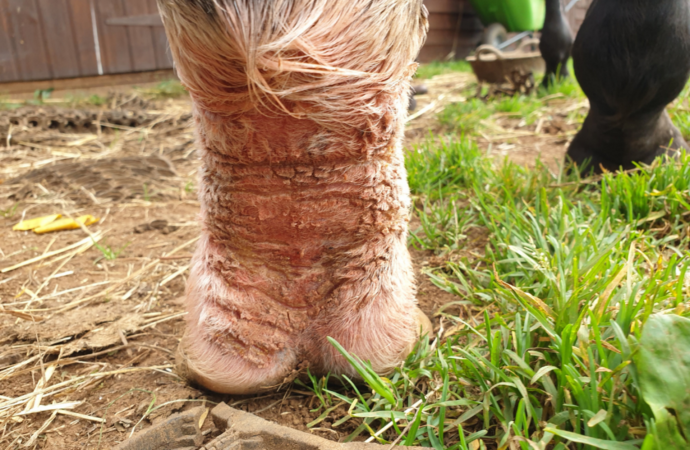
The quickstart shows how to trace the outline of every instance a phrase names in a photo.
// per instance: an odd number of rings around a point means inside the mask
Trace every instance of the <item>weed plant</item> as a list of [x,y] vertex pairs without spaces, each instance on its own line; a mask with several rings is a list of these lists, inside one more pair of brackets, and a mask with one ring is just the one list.
[[334,344],[348,358],[366,384],[364,388],[343,376],[341,389],[324,379],[312,378],[311,389],[319,396],[321,416],[309,425],[316,426],[341,404],[348,408],[348,414],[332,423],[334,430],[353,419],[358,426],[346,439],[374,436],[379,443],[415,445],[451,450],[502,449],[590,449],[633,450],[640,447],[649,430],[655,429],[655,417],[641,396],[640,376],[633,362],[645,324],[656,314],[688,316],[687,283],[690,200],[690,156],[683,154],[678,160],[662,161],[627,173],[609,174],[597,179],[582,179],[566,170],[554,174],[541,164],[531,170],[505,161],[498,166],[481,153],[469,137],[443,143],[433,140],[409,153],[406,163],[421,225],[412,231],[411,245],[452,256],[471,227],[483,228],[490,236],[483,256],[454,258],[426,271],[436,285],[458,297],[454,307],[441,311],[442,331],[423,339],[401,367],[387,377],[377,376],[368,365]]
[[12,218],[16,213],[19,205],[18,201],[11,206],[5,209],[0,209],[0,217],[7,219]]
[[94,260],[94,265],[98,264],[102,260],[112,261],[118,258],[130,244],[130,241],[118,249],[114,249],[106,243],[101,244],[93,239],[93,244],[96,248],[102,255],[98,257]]

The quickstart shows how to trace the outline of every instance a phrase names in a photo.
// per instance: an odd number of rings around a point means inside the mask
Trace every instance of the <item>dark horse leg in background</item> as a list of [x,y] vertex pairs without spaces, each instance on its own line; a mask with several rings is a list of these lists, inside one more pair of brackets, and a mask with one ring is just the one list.
[[[670,119],[665,109],[682,91],[690,75],[690,3],[686,0],[595,0],[591,6],[574,44],[573,53],[575,73],[580,85],[590,101],[590,111],[581,129],[570,146],[567,155],[582,170],[599,172],[634,168],[634,163],[651,163],[657,156],[674,153],[681,148],[688,149],[688,145]],[[582,168],[587,159],[591,164]]]
[[546,15],[544,27],[541,32],[541,37],[539,47],[542,56],[546,63],[546,70],[543,82],[543,86],[547,88],[555,81],[569,76],[567,62],[570,57],[573,44],[572,32],[565,17],[560,0],[546,0]]

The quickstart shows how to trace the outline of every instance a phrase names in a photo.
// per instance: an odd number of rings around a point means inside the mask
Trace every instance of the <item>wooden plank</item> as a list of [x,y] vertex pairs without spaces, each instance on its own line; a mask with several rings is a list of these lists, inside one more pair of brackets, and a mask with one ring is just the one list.
[[37,90],[41,90],[53,88],[55,90],[54,97],[60,97],[65,95],[62,91],[81,91],[87,89],[102,87],[127,86],[141,86],[146,83],[159,83],[166,80],[175,79],[176,75],[171,69],[158,71],[127,73],[110,75],[38,81],[16,82],[0,83],[0,93],[7,94],[18,94],[25,93],[31,95]]
[[9,15],[8,7],[5,0],[0,0],[0,82],[5,82],[19,80],[20,76],[15,58],[15,56],[10,37],[11,35],[10,24],[8,19]]
[[132,72],[133,68],[132,57],[130,53],[130,45],[129,38],[126,27],[114,26],[110,26],[106,25],[106,19],[125,16],[124,8],[121,0],[93,0],[95,5],[100,48],[104,73],[110,74]]
[[458,26],[458,21],[459,15],[454,13],[453,14],[445,13],[429,13],[429,30],[455,30]]
[[[457,29],[458,14],[433,13],[429,13],[429,24],[430,30],[453,30]],[[460,29],[464,31],[469,30],[482,30],[484,27],[474,14],[469,12],[463,15]]]
[[154,48],[156,59],[157,69],[169,69],[173,68],[173,62],[171,52],[170,52],[166,34],[164,29],[160,28],[156,28],[153,30]]
[[476,15],[475,13],[468,13],[463,16],[463,20],[461,28],[462,32],[480,32],[484,30],[484,26]]
[[[422,63],[428,63],[434,61],[445,60],[452,50],[452,44],[450,45],[428,45],[423,47],[417,60]],[[464,37],[460,43],[458,43],[454,59],[463,59],[467,57],[475,46],[478,39]]]
[[430,30],[427,35],[426,45],[434,46],[435,45],[452,45],[455,40],[459,41],[463,39],[462,34],[456,33],[455,30]]
[[421,63],[427,63],[435,61],[445,60],[452,50],[452,45],[440,45],[430,46],[428,45],[423,47],[418,57],[418,61]]
[[36,0],[7,0],[9,21],[11,25],[11,39],[13,43],[17,63],[22,80],[37,80],[54,78],[49,62],[50,60],[46,51]]
[[[151,31],[151,27],[131,27],[126,27],[129,38],[130,51],[132,56],[133,68],[134,71],[147,71],[156,69],[156,59],[152,35]],[[125,16],[141,16],[148,14],[148,8],[145,2],[141,0],[123,0]],[[116,27],[111,25],[105,25],[109,27]]]
[[149,14],[145,15],[133,16],[129,16],[118,18],[112,18],[107,20],[105,24],[109,25],[131,26],[138,27],[136,26],[145,27],[162,27],[163,23],[161,18],[159,14]]
[[98,75],[98,67],[91,13],[91,0],[68,0],[68,6],[73,27],[73,32],[75,44],[75,48],[78,58],[81,76],[87,76]]
[[80,67],[70,14],[69,7],[65,0],[37,0],[42,28],[44,33],[48,59],[50,63],[53,78],[67,78],[81,75]]
[[[154,27],[152,31],[154,50],[156,58],[157,69],[168,69],[173,68],[173,62],[164,28],[158,27]],[[149,14],[156,14],[160,15],[159,12],[156,0],[145,0],[148,7]]]

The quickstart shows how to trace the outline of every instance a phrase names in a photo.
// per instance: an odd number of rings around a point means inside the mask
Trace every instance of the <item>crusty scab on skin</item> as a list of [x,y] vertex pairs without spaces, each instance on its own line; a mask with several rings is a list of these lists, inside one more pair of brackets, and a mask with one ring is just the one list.
[[418,313],[411,260],[406,244],[410,202],[402,146],[410,82],[427,28],[427,13],[420,0],[216,0],[214,21],[208,21],[207,2],[158,0],[179,74],[192,97],[199,150],[204,166],[199,170],[202,234],[193,260],[187,288],[187,330],[180,347],[179,373],[211,389],[231,393],[248,393],[279,383],[299,365],[306,361],[313,373],[357,373],[325,338],[333,337],[350,352],[370,361],[377,372],[388,373],[404,359],[417,340],[424,320]]

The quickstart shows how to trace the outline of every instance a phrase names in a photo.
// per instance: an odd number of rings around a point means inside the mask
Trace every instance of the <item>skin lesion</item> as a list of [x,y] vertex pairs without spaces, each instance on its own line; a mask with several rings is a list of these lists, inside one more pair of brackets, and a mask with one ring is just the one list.
[[[426,27],[421,0],[394,0],[375,14],[366,14],[372,0],[311,0],[230,2],[210,27],[201,5],[179,0],[160,0],[173,56],[192,98],[203,169],[199,188],[204,228],[188,281],[188,331],[181,344],[181,363],[195,379],[208,387],[225,392],[248,392],[285,377],[302,359],[327,371],[352,373],[352,368],[330,345],[325,336],[335,337],[385,372],[397,364],[416,339],[419,331],[410,258],[406,245],[409,199],[401,143],[413,59],[421,46]],[[303,27],[309,13],[319,26]],[[373,29],[387,29],[387,33],[366,34]],[[264,17],[277,21],[267,27]]]

